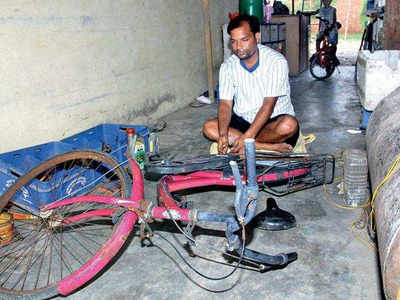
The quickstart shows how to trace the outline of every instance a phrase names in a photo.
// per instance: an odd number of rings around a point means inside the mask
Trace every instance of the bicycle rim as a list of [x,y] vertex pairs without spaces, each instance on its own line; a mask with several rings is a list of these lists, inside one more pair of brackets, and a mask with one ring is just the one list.
[[[25,207],[17,204],[16,200],[22,192],[36,198],[32,200],[41,202],[41,198],[51,198],[55,201],[71,196],[86,195],[111,195],[125,197],[130,197],[130,181],[126,171],[122,168],[109,156],[95,151],[75,151],[54,157],[39,165],[17,180],[3,196],[0,200],[0,204],[4,212],[13,217],[12,236],[9,242],[4,242],[0,247],[0,293],[8,294],[11,299],[28,296],[31,300],[35,296],[48,297],[60,293],[64,295],[69,293],[95,276],[98,271],[109,262],[123,244],[126,239],[116,239],[116,235],[121,234],[120,228],[125,228],[124,234],[132,231],[133,225],[126,227],[126,223],[132,223],[132,216],[123,215],[115,225],[111,221],[111,217],[118,209],[107,204],[95,203],[78,203],[34,214]],[[104,252],[106,247],[115,247],[113,254],[106,257],[100,262],[101,267],[96,269],[95,264],[99,264],[99,260],[93,258]],[[97,271],[87,275],[85,281],[80,280],[76,281],[76,274],[89,267]],[[62,281],[75,280],[73,287],[60,291],[58,284]],[[76,179],[78,178],[91,178],[86,181]],[[75,183],[86,182],[86,186]]]
[[321,80],[326,79],[332,75],[335,69],[335,65],[331,56],[325,53],[320,53],[322,54],[318,54],[313,57],[310,63],[310,72],[313,77],[319,80]]

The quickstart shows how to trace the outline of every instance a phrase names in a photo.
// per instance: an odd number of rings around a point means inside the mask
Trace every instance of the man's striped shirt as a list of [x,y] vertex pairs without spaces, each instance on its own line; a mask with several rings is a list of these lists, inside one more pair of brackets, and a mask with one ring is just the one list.
[[257,113],[260,109],[263,103],[265,97],[276,97],[278,98],[272,114],[271,118],[281,114],[289,114],[294,116],[295,114],[290,98],[290,88],[288,74],[288,67],[287,62],[283,55],[276,51],[268,47],[262,45],[258,45],[259,53],[259,61],[251,70],[247,69],[244,64],[235,54],[230,57],[221,65],[219,76],[219,91],[221,100],[234,100],[234,105],[233,109],[234,113],[251,123],[253,122]]

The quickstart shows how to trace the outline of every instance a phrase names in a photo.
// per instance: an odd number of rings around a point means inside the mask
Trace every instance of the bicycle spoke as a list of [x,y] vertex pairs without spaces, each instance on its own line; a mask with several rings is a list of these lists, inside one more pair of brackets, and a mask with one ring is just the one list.
[[36,279],[34,287],[37,288],[39,281],[40,275],[44,261],[45,257],[45,254],[49,245],[50,237],[48,237],[48,239],[46,241],[45,247],[42,253],[42,259],[41,259],[39,267],[38,267]]
[[[33,248],[26,247],[25,250],[25,252],[24,250],[18,259],[18,257],[12,261],[11,261],[9,265],[6,266],[6,269],[0,271],[0,273],[6,273],[5,271],[13,264],[14,267],[7,277],[1,283],[1,285],[4,285],[13,274],[13,271],[16,271],[19,267],[24,261],[25,260],[27,255],[32,252],[36,244],[36,243],[39,239],[37,238],[32,242]],[[28,258],[30,257],[29,255]],[[14,265],[13,263],[14,261]]]
[[[14,254],[19,252],[21,250],[25,250],[30,249],[26,247],[25,244],[22,244],[19,249],[14,249],[15,251],[7,253],[4,256],[3,254],[3,259],[7,259],[7,256],[11,255],[9,254]],[[28,244],[35,244],[33,243],[40,241],[40,239],[36,239],[36,241],[35,240],[31,241],[31,239]],[[0,274],[1,273],[5,272],[5,270],[0,270]],[[18,244],[15,246],[18,247]],[[43,236],[43,233],[42,234]]]
[[[60,252],[61,250],[60,261],[61,259],[60,266],[61,266],[60,271],[61,275],[60,278],[63,278],[63,248],[64,250],[63,243],[63,231],[61,228],[61,238],[59,240],[60,244],[60,249],[61,247]],[[56,239],[58,239],[58,238],[59,237],[55,236]],[[72,270],[71,271],[72,273]]]
[[[60,257],[68,268],[71,274],[73,272],[72,269],[72,265],[67,264],[67,257],[68,253],[70,256],[68,256],[68,257],[72,257],[74,259],[80,264],[84,264],[84,261],[80,260],[70,249],[70,247],[63,247],[63,245],[68,245],[68,244],[64,239],[63,235],[60,236],[62,237],[55,236],[56,239],[59,240],[61,253],[60,252]],[[63,278],[63,270],[62,268],[60,269],[61,273],[61,278]],[[65,249],[65,254],[64,252]]]
[[[88,237],[87,235],[88,235],[87,233],[83,233],[79,231],[75,231],[80,235],[80,237],[87,239],[86,240],[92,241],[95,245],[96,243],[100,248],[102,245],[102,244],[95,240]],[[77,242],[79,242],[78,238],[77,240],[76,238]],[[91,251],[90,253],[92,254]],[[96,236],[95,234],[94,236]],[[99,236],[98,234],[97,236]]]
[[46,284],[47,286],[50,285],[50,281],[52,268],[53,255],[54,243],[54,236],[53,236],[51,241],[51,245],[49,259],[49,266],[48,271],[47,282]]
[[[34,265],[41,255],[42,257],[43,255],[43,251],[46,247],[47,241],[44,245],[38,252],[38,254],[36,258],[35,259],[32,255],[30,258],[30,262],[26,267],[23,274],[26,274],[24,275],[24,279],[23,281],[21,290],[23,290],[24,287],[27,279],[27,277],[31,267]],[[35,248],[37,244],[37,242],[32,250],[33,252]],[[48,240],[48,235],[46,240],[46,241]]]

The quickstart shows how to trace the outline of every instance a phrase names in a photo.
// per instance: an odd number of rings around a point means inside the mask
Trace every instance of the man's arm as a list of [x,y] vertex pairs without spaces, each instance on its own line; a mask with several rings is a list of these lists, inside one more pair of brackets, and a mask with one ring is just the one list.
[[336,27],[337,18],[336,13],[336,8],[333,8],[333,25]]
[[270,117],[271,116],[275,106],[277,99],[277,97],[267,97],[263,99],[263,104],[262,106],[256,115],[256,116],[253,122],[249,128],[244,135],[248,138],[255,138],[258,133],[262,128]]
[[228,132],[230,120],[231,120],[232,112],[233,101],[225,100],[220,99],[218,109],[218,131],[219,135],[218,142],[218,152],[224,155],[227,151],[229,146]]
[[247,138],[255,138],[259,132],[263,127],[272,114],[278,97],[265,97],[263,101],[263,105],[258,112],[253,122],[249,128],[240,138],[235,141],[233,146],[231,150],[232,152],[237,153],[242,151],[244,147],[244,140]]

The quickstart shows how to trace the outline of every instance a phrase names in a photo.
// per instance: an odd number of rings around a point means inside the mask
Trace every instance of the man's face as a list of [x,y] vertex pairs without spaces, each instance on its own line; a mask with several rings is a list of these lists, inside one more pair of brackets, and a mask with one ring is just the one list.
[[323,3],[325,7],[329,6],[331,4],[332,0],[323,0]]
[[250,26],[247,22],[243,22],[241,26],[237,28],[232,30],[230,34],[231,36],[231,43],[232,49],[235,55],[236,55],[241,59],[246,59],[252,57],[257,51],[257,43],[259,39],[260,34],[258,33],[255,34],[251,32]]

